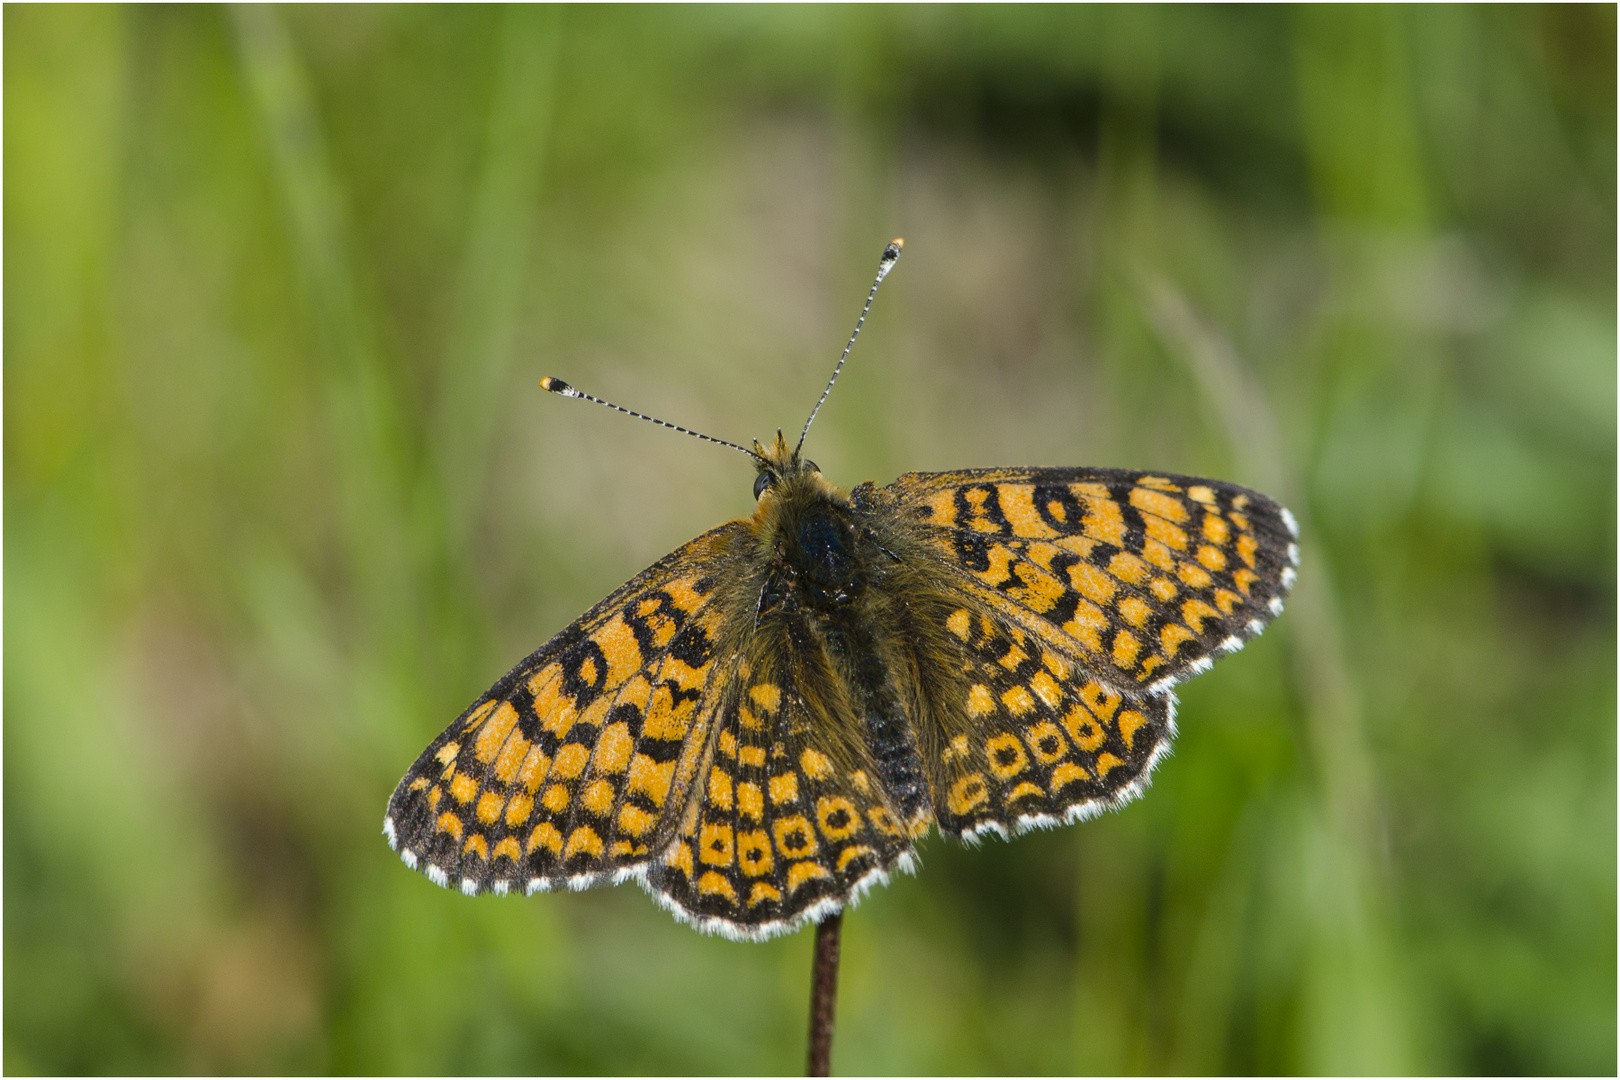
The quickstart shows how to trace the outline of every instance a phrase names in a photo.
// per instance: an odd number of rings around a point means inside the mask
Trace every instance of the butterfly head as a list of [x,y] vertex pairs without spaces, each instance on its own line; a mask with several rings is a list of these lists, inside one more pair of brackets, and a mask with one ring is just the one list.
[[754,496],[763,507],[767,501],[778,502],[789,495],[812,494],[829,494],[837,490],[823,478],[816,463],[803,457],[798,448],[789,446],[782,431],[778,430],[775,442],[768,448],[755,440],[754,453],[758,470],[754,485]]

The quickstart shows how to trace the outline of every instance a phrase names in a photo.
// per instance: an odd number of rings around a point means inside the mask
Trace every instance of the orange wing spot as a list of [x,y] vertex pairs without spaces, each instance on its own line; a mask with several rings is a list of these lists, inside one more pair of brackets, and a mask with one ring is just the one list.
[[1189,562],[1180,562],[1176,569],[1177,574],[1183,582],[1191,588],[1200,589],[1208,587],[1213,580],[1209,573],[1195,563]]
[[479,798],[475,813],[478,819],[486,825],[492,824],[499,818],[503,801],[501,797],[492,792],[487,791]]
[[720,753],[729,758],[735,760],[737,753],[737,739],[729,729],[721,731],[717,746]]
[[1094,653],[1101,651],[1101,634],[1108,626],[1108,621],[1101,608],[1089,601],[1082,599],[1077,602],[1074,617],[1062,627],[1063,631],[1076,639],[1086,648]]
[[757,822],[762,820],[764,811],[764,796],[758,784],[751,782],[742,782],[737,785],[737,802],[739,812]]
[[1253,536],[1247,532],[1238,537],[1237,545],[1238,553],[1247,567],[1251,568],[1255,567],[1255,558],[1257,550],[1257,544]]
[[828,840],[834,842],[845,839],[854,834],[861,825],[861,819],[858,810],[849,799],[838,796],[825,796],[817,801],[817,821],[823,835]]
[[443,789],[435,785],[429,792],[426,798],[430,809],[436,809],[443,796]]
[[814,780],[822,780],[831,776],[834,770],[831,761],[823,754],[813,749],[805,749],[801,755],[800,764],[802,769],[808,777]]
[[1112,753],[1104,752],[1096,758],[1096,767],[1098,778],[1103,779],[1112,769],[1126,764]]
[[1181,644],[1187,641],[1196,640],[1196,635],[1184,626],[1178,623],[1168,623],[1161,629],[1160,636],[1161,649],[1165,656],[1174,657]]
[[526,843],[526,853],[531,853],[541,847],[554,855],[560,854],[563,848],[564,838],[558,829],[552,824],[547,821],[536,826],[530,835]]
[[1215,605],[1223,617],[1228,616],[1242,604],[1242,598],[1238,594],[1226,589],[1217,589],[1215,593]]
[[1103,722],[1111,718],[1123,699],[1095,682],[1089,682],[1080,687],[1079,696],[1083,703]]
[[743,746],[738,755],[738,760],[741,765],[749,767],[763,768],[766,760],[766,751],[764,747],[756,745]]
[[455,776],[450,783],[449,788],[451,794],[457,802],[465,804],[471,801],[477,794],[479,790],[479,784],[470,776],[464,773]]
[[1251,585],[1259,579],[1259,575],[1253,571],[1246,568],[1239,568],[1232,576],[1234,581],[1245,596],[1249,595]]
[[946,627],[951,633],[964,642],[968,640],[971,634],[971,617],[966,609],[956,609],[946,620]]
[[1238,494],[1232,501],[1232,505],[1236,510],[1241,510],[1247,507],[1250,502],[1248,494]]
[[1181,611],[1183,619],[1194,633],[1203,634],[1203,621],[1210,618],[1218,618],[1219,614],[1216,609],[1200,599],[1193,598],[1183,603]]
[[431,781],[425,777],[419,777],[410,783],[408,790],[413,792],[422,790],[428,786]]
[[590,812],[600,817],[605,817],[611,812],[615,796],[613,786],[605,780],[598,779],[587,785],[581,798],[582,805]]
[[533,799],[528,795],[520,793],[512,797],[508,802],[505,813],[505,820],[508,828],[516,828],[524,824],[532,813]]
[[1180,492],[1180,487],[1166,477],[1144,475],[1138,479],[1137,484],[1172,492]]
[[571,797],[567,786],[562,784],[552,784],[547,787],[542,797],[542,806],[553,814],[559,814],[568,807]]
[[986,751],[992,772],[1003,780],[1008,780],[1022,772],[1028,765],[1028,757],[1021,742],[1011,733],[1003,733],[992,737],[986,741]]
[[1163,666],[1165,662],[1164,658],[1156,655],[1150,655],[1142,661],[1137,677],[1138,681],[1144,681],[1150,677],[1154,671]]
[[1035,797],[1042,797],[1046,794],[1045,790],[1038,785],[1030,781],[1024,781],[1015,786],[1008,795],[1005,801],[1010,804],[1022,798]]
[[1098,604],[1105,604],[1111,599],[1117,589],[1116,581],[1106,573],[1087,562],[1081,562],[1069,567],[1068,574],[1071,584],[1081,595]]
[[1013,671],[1028,658],[1028,654],[1015,644],[998,661],[1006,670]]
[[929,518],[933,524],[948,527],[955,526],[954,497],[951,492],[945,491],[936,495],[926,505],[930,511]]
[[1174,570],[1177,562],[1169,546],[1158,540],[1150,537],[1144,542],[1143,555],[1147,562],[1160,570],[1167,572]]
[[440,814],[436,821],[436,830],[450,835],[459,841],[462,837],[464,829],[462,820],[458,815],[449,811]]
[[1069,591],[1060,580],[1048,574],[1030,575],[1032,579],[1022,587],[1007,590],[1007,596],[1037,613],[1044,614],[1054,609]]
[[776,684],[766,683],[759,683],[750,688],[749,694],[757,706],[768,715],[774,714],[780,706],[781,698],[781,690]]
[[1189,537],[1185,530],[1158,517],[1147,517],[1144,523],[1147,537],[1175,550],[1181,551],[1187,548]]
[[723,811],[731,811],[733,804],[733,789],[731,775],[718,766],[711,766],[708,784],[708,799],[710,804]]
[[613,858],[621,858],[634,854],[635,848],[632,842],[628,840],[620,840],[613,843],[609,849],[609,856]]
[[603,854],[604,845],[600,836],[590,826],[580,826],[570,833],[564,849],[563,857],[565,860],[581,853],[598,858]]
[[1225,518],[1215,513],[1206,513],[1203,518],[1201,530],[1203,537],[1212,544],[1222,546],[1226,543],[1230,535],[1230,527]]
[[642,737],[666,741],[679,741],[685,738],[691,722],[691,710],[683,707],[679,710],[674,709],[672,692],[668,686],[660,684],[652,689],[648,697],[646,715],[643,722]]
[[632,804],[626,804],[621,809],[617,818],[617,824],[620,830],[636,838],[643,837],[653,826],[656,820],[653,815]]
[[631,628],[620,615],[615,617],[590,637],[600,649],[607,663],[606,686],[617,686],[633,675],[645,662],[645,658]]
[[1093,714],[1083,707],[1077,705],[1069,710],[1063,719],[1063,727],[1078,747],[1087,752],[1094,752],[1106,739],[1106,732]]
[[779,805],[797,801],[799,794],[797,776],[791,773],[786,773],[771,777],[769,781],[769,794],[772,804]]
[[1106,496],[1089,500],[1083,526],[1085,535],[1092,540],[1108,543],[1117,547],[1124,547],[1126,528],[1122,512],[1118,505]]
[[942,760],[947,761],[966,756],[969,751],[968,738],[964,735],[956,735],[942,752]]
[[[1138,509],[1175,523],[1184,523],[1189,517],[1188,510],[1181,501],[1159,491],[1148,490],[1143,487],[1135,487],[1130,491],[1129,502]],[[1137,482],[1144,485],[1150,483],[1150,478],[1143,478]],[[1148,529],[1153,526],[1148,522]],[[1176,490],[1172,485],[1171,490]]]
[[491,853],[491,860],[499,859],[504,856],[516,862],[522,857],[521,847],[517,839],[512,836],[507,836],[498,842]]
[[780,890],[770,883],[764,882],[757,882],[752,886],[748,902],[750,907],[770,901],[779,901],[783,898]]
[[[1235,510],[1229,514],[1230,521],[1241,531],[1246,532],[1252,531],[1250,523],[1247,516]],[[1240,508],[1247,503],[1246,498],[1240,501],[1234,499],[1234,507]]]
[[1148,723],[1147,717],[1136,710],[1125,710],[1120,713],[1117,723],[1127,749],[1134,750],[1133,741],[1135,732]]
[[561,739],[566,736],[576,720],[577,714],[572,700],[562,692],[560,666],[549,665],[531,679],[529,685],[534,697],[534,708],[543,728]]
[[1054,678],[1044,670],[1039,670],[1029,679],[1029,686],[1036,696],[1049,708],[1055,708],[1062,699],[1062,688]]
[[1051,793],[1056,794],[1065,787],[1073,783],[1090,780],[1091,776],[1082,765],[1074,762],[1063,762],[1053,769],[1050,786]]
[[864,794],[871,794],[871,789],[870,784],[865,770],[857,770],[850,773],[850,780],[853,786],[859,791]]
[[959,779],[952,787],[947,798],[947,806],[954,815],[965,815],[986,802],[988,795],[988,787],[982,775],[975,773]]
[[510,702],[502,701],[485,724],[481,727],[475,740],[475,753],[478,759],[486,764],[491,763],[518,721],[518,712]]
[[735,855],[734,838],[731,826],[721,823],[706,822],[702,825],[699,838],[699,860],[707,865],[728,866],[733,862]]
[[[462,726],[464,731],[470,731],[482,723],[501,702],[493,699],[483,703],[468,714]],[[441,762],[445,761],[444,757],[440,757]],[[440,755],[445,752],[441,748]]]
[[1209,545],[1205,545],[1198,550],[1197,555],[1198,560],[1203,566],[1212,571],[1221,571],[1226,565],[1226,557],[1221,551]]
[[1158,600],[1165,603],[1174,598],[1178,591],[1177,586],[1168,577],[1157,576],[1150,583],[1150,588]]
[[1116,577],[1127,584],[1138,585],[1149,579],[1151,574],[1146,563],[1140,558],[1128,552],[1120,551],[1112,556],[1107,570]]
[[1120,615],[1131,625],[1139,627],[1143,626],[1152,615],[1152,609],[1144,600],[1137,596],[1131,595],[1121,599],[1116,608]]
[[982,684],[975,684],[970,689],[967,697],[966,706],[969,717],[976,719],[991,715],[998,709],[989,688]]
[[1116,667],[1123,671],[1130,671],[1134,668],[1141,649],[1141,642],[1129,631],[1121,629],[1115,635],[1112,652],[1112,659]]
[[994,586],[999,586],[1010,579],[1010,567],[1017,557],[1011,548],[998,544],[989,548],[987,568],[981,571],[975,571],[975,576],[985,583]]
[[771,872],[774,866],[774,858],[768,836],[763,830],[756,830],[738,834],[737,842],[737,863],[744,873],[751,877],[757,877]]
[[511,784],[516,777],[520,767],[532,746],[531,742],[520,734],[515,733],[506,739],[497,756],[492,769],[502,784]]
[[590,754],[589,748],[580,743],[571,743],[564,746],[558,751],[551,770],[551,777],[560,780],[574,779],[582,773],[589,760]]
[[662,805],[668,796],[676,761],[660,764],[644,754],[637,754],[632,759],[628,775],[627,787],[632,792],[642,794],[655,804]]
[[476,854],[487,862],[489,856],[488,844],[484,835],[475,833],[468,838],[462,849],[462,855]]
[[905,833],[893,816],[886,808],[879,806],[867,811],[867,819],[877,831],[887,836],[894,837],[903,837]]
[[1050,765],[1064,757],[1068,750],[1068,743],[1060,729],[1049,721],[1044,721],[1024,731],[1024,737],[1037,761],[1043,765]]
[[844,873],[850,863],[856,859],[876,854],[872,848],[862,845],[851,844],[845,847],[838,856],[836,867],[839,873]]
[[677,841],[669,850],[662,859],[666,865],[679,870],[690,880],[694,873],[694,866],[692,853],[688,843]]
[[460,746],[458,742],[450,742],[438,750],[435,755],[436,760],[442,765],[447,766],[451,765],[459,752]]
[[535,792],[544,780],[551,761],[541,750],[537,744],[529,749],[515,777],[529,793]]
[[597,773],[616,774],[624,772],[628,765],[633,748],[634,742],[626,723],[620,722],[608,725],[603,731],[594,754],[594,769]]
[[735,904],[738,898],[734,888],[730,881],[724,876],[716,871],[711,870],[702,874],[697,883],[697,890],[702,894],[724,896]]
[[1015,685],[1003,693],[1001,700],[1009,713],[1015,717],[1024,715],[1034,707],[1035,699],[1028,689],[1021,685]]
[[1044,520],[1036,508],[1033,501],[1034,487],[1030,485],[1002,484],[997,489],[1003,514],[1018,537],[1043,538],[1059,535]]
[[764,720],[746,705],[739,704],[737,713],[739,725],[743,728],[749,730],[762,730],[765,726]]
[[1191,499],[1207,506],[1213,506],[1217,504],[1217,499],[1214,490],[1205,485],[1196,485],[1188,488],[1187,493]]
[[810,880],[821,879],[830,877],[829,871],[819,864],[811,861],[801,861],[789,867],[787,878],[788,890],[790,894]]
[[776,822],[773,827],[773,831],[777,849],[787,858],[802,858],[813,854],[818,846],[809,820],[800,814]]

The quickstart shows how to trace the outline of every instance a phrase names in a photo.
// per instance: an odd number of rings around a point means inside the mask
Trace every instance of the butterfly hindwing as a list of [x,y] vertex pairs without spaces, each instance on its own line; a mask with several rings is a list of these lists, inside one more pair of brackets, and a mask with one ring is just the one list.
[[783,662],[779,626],[769,627],[754,641],[725,698],[709,755],[700,772],[697,796],[673,844],[647,874],[646,886],[676,913],[701,928],[736,938],[759,940],[841,907],[897,866],[910,868],[913,849],[864,750],[851,734],[859,729],[860,719],[849,714],[843,689],[827,682],[831,671],[816,664]]
[[1074,640],[1085,665],[1114,690],[1163,689],[1208,667],[1215,656],[1258,634],[1280,610],[1298,564],[1295,524],[1288,512],[1266,496],[1230,483],[1168,474],[1079,468],[1071,469],[991,469],[902,476],[879,494],[930,541],[941,561],[972,582],[972,589],[992,609],[1018,610]]
[[735,522],[704,534],[638,575],[522,662],[429,745],[398,786],[390,801],[385,830],[406,861],[438,882],[471,893],[588,884],[641,866],[666,844],[676,829],[718,709],[714,687],[727,683],[733,650],[726,641],[735,607],[740,545],[747,545],[746,528]]

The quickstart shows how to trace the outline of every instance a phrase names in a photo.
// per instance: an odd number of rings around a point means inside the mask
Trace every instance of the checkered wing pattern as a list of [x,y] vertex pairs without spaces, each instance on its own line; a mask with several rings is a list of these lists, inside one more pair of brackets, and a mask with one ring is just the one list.
[[858,736],[861,720],[849,712],[848,699],[813,653],[789,653],[775,645],[768,627],[750,649],[725,703],[710,756],[701,773],[699,795],[674,843],[648,873],[646,885],[658,900],[699,928],[739,939],[763,939],[844,906],[896,867],[910,868],[913,857],[910,842]]
[[[1292,516],[1268,497],[1231,484],[1162,474],[1081,468],[980,470],[904,476],[878,494],[901,518],[914,522],[923,545],[950,569],[956,605],[946,608],[945,626],[966,657],[954,707],[939,708],[926,738],[937,822],[945,832],[968,837],[1082,818],[1138,795],[1174,732],[1174,683],[1207,669],[1216,655],[1237,649],[1279,613],[1299,559]],[[940,672],[934,681],[944,684],[957,673]]]
[[708,747],[725,686],[735,677],[735,649],[728,640],[739,604],[736,593],[751,539],[743,523],[733,522],[691,541],[626,584],[516,667],[434,741],[419,757],[391,797],[384,831],[406,862],[437,882],[471,893],[587,886],[618,876],[632,876],[674,837]]

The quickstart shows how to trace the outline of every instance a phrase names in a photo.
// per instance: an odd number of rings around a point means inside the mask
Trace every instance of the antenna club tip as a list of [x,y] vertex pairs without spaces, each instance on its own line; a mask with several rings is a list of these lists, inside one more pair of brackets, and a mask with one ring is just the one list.
[[903,249],[904,243],[903,238],[896,238],[891,241],[889,246],[893,248],[897,253]]
[[565,396],[577,396],[578,392],[572,386],[561,380],[547,375],[538,381],[541,388],[547,391]]

